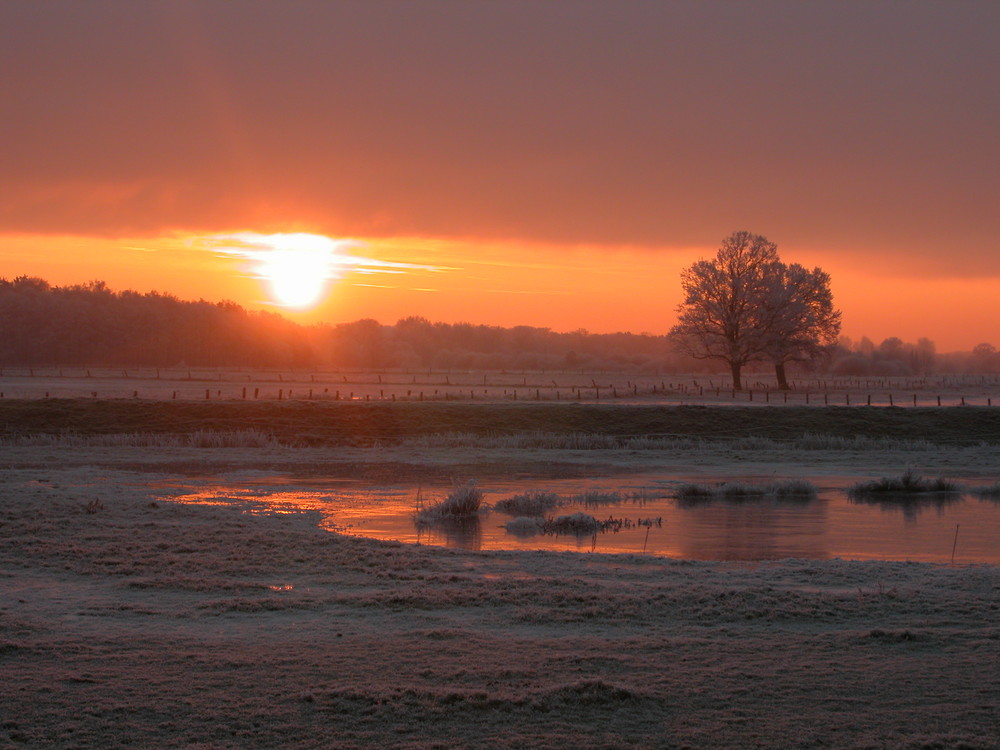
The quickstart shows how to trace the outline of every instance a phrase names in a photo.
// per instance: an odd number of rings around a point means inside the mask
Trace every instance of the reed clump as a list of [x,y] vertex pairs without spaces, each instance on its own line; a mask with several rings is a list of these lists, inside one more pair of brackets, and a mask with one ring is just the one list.
[[595,490],[591,490],[583,493],[573,498],[574,501],[589,507],[595,507],[621,504],[626,498],[619,492],[608,492]]
[[542,517],[562,503],[562,499],[556,493],[541,491],[531,491],[500,500],[493,505],[494,510],[513,516],[530,517]]
[[579,512],[573,514],[547,519],[543,526],[543,532],[551,534],[572,534],[580,536],[598,533],[601,523],[591,515]]
[[680,485],[675,491],[674,498],[689,503],[723,500],[736,501],[771,498],[781,500],[814,500],[817,493],[816,488],[812,483],[804,480],[783,480],[762,484],[731,482],[726,482],[715,485],[688,483]]
[[484,508],[483,503],[484,495],[473,480],[463,485],[456,485],[445,499],[437,503],[418,509],[415,514],[416,523],[431,524],[445,521],[471,519],[477,517]]
[[936,478],[924,478],[909,468],[903,475],[896,477],[883,477],[879,479],[857,483],[848,489],[848,495],[853,498],[890,497],[894,496],[903,497],[924,494],[954,494],[960,491],[960,486],[949,480],[940,477]]

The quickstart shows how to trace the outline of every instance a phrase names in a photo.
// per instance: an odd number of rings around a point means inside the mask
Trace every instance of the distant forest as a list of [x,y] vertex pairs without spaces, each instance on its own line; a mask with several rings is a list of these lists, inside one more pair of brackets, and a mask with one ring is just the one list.
[[[70,366],[231,367],[305,369],[322,367],[372,369],[623,371],[656,373],[724,372],[724,363],[693,359],[674,351],[667,336],[629,333],[595,334],[583,330],[561,333],[538,327],[434,323],[419,317],[407,317],[390,326],[368,319],[343,324],[302,326],[274,313],[247,310],[233,302],[185,301],[163,293],[114,292],[101,282],[59,287],[37,278],[23,276],[10,280],[0,278],[0,367]],[[926,338],[912,344],[892,337],[877,345],[865,338],[858,342],[843,338],[812,369],[839,375],[921,375],[936,372],[1000,373],[1000,353],[989,343],[980,344],[971,351],[940,354]],[[765,362],[758,368],[765,373],[771,366]]]

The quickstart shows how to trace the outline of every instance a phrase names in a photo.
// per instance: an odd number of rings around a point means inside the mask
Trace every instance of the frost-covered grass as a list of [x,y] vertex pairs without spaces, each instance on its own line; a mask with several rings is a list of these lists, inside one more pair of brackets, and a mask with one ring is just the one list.
[[728,482],[715,485],[688,483],[680,485],[675,491],[674,496],[681,501],[689,503],[719,500],[731,500],[735,501],[771,498],[782,500],[813,500],[817,493],[815,485],[805,480],[784,480],[763,484]]
[[473,480],[464,485],[456,485],[445,499],[437,503],[418,509],[415,514],[415,522],[422,524],[431,524],[444,521],[476,518],[484,508],[483,503],[484,495]]
[[696,451],[711,447],[724,446],[732,450],[751,452],[789,450],[850,452],[880,450],[932,451],[940,447],[929,440],[891,437],[844,436],[806,432],[789,440],[777,440],[767,437],[750,435],[731,439],[690,437],[677,435],[663,436],[648,435],[624,436],[595,433],[567,433],[523,432],[514,434],[488,435],[461,433],[446,433],[422,436],[406,440],[406,444],[426,448],[451,447],[473,447],[485,449],[532,450],[573,450]]
[[501,500],[492,505],[494,510],[510,515],[529,517],[543,516],[561,503],[561,497],[555,493],[537,490],[515,495]]
[[102,434],[46,433],[0,437],[0,447],[44,447],[77,448],[95,447],[132,448],[160,447],[167,448],[265,448],[278,447],[282,444],[263,431],[252,429],[219,431],[213,430],[199,430],[184,434],[168,433],[137,432]]
[[582,493],[573,498],[573,502],[585,505],[591,507],[598,507],[608,505],[615,505],[620,504],[627,499],[622,493],[615,491],[610,492],[593,490]]
[[601,524],[597,519],[588,514],[578,512],[573,514],[561,516],[553,519],[547,519],[544,524],[543,529],[546,533],[584,535],[593,534],[599,531]]
[[[137,482],[133,472],[43,465],[0,473],[0,748],[250,747],[267,750],[327,747],[460,748],[522,748],[695,747],[701,749],[806,747],[995,748],[1000,636],[994,613],[1000,569],[987,565],[952,566],[887,561],[789,560],[743,565],[585,552],[482,552],[378,542],[324,532],[309,513],[247,514],[242,508],[177,504]],[[82,508],[97,492],[105,507],[90,515]]]
[[899,477],[885,477],[875,480],[860,482],[848,488],[848,495],[853,498],[890,497],[902,497],[925,494],[951,494],[958,493],[961,489],[959,485],[949,480],[940,477],[936,478],[924,478],[910,468]]

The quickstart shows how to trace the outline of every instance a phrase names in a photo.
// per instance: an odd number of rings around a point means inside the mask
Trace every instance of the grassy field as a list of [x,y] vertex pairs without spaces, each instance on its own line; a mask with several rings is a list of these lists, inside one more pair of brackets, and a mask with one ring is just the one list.
[[1000,407],[903,408],[865,407],[780,407],[623,405],[530,403],[358,403],[297,401],[221,402],[64,399],[0,400],[0,438],[33,434],[108,435],[122,433],[184,434],[199,431],[255,430],[286,443],[309,445],[338,444],[363,444],[450,433],[477,435],[511,435],[534,433],[627,436],[680,436],[716,440],[733,440],[751,436],[791,441],[807,433],[841,437],[918,438],[943,445],[1000,444]]
[[193,506],[153,500],[135,476],[98,469],[65,469],[60,466],[0,472],[0,748],[168,748],[213,750],[311,748],[559,748],[942,748],[988,750],[997,748],[1000,568],[986,566],[936,566],[907,563],[791,560],[749,565],[692,562],[634,555],[502,552],[478,553],[364,540],[321,531],[310,513],[249,514],[236,507]]
[[247,487],[272,479],[293,488],[315,474],[333,495],[339,478],[379,484],[524,477],[543,490],[545,477],[612,476],[619,472],[666,471],[698,481],[757,475],[794,479],[901,473],[909,465],[995,488],[1000,425],[998,407],[691,406],[506,402],[224,401],[7,397],[0,404],[0,747],[205,748],[726,748],[997,748],[1000,568],[986,564],[947,566],[888,561],[807,560],[731,563],[578,552],[478,552],[374,541],[328,532],[310,508],[261,511],[249,503],[186,505],[169,499],[191,483],[210,489],[220,476]]

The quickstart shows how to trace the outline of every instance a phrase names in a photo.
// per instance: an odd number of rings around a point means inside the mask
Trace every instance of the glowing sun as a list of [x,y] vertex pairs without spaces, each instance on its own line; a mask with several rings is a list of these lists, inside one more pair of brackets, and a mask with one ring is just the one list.
[[329,269],[329,254],[305,248],[273,249],[263,258],[258,271],[268,282],[275,301],[284,306],[296,308],[304,308],[314,305],[320,298],[325,288]]
[[303,233],[271,234],[242,233],[236,235],[220,236],[216,239],[229,246],[218,248],[219,252],[243,257],[250,261],[250,272],[268,285],[272,301],[279,306],[296,309],[306,309],[318,303],[326,291],[329,282],[338,276],[345,259],[340,250],[345,243],[322,235]]

